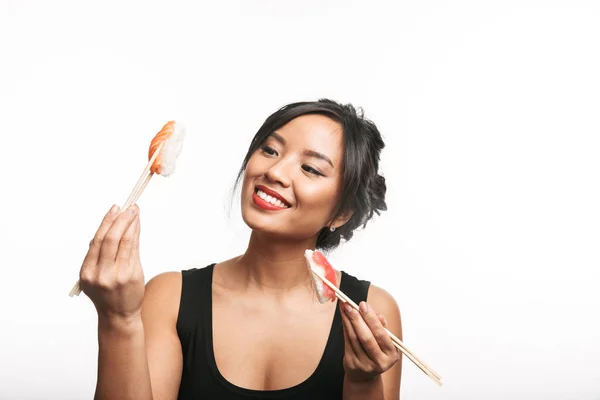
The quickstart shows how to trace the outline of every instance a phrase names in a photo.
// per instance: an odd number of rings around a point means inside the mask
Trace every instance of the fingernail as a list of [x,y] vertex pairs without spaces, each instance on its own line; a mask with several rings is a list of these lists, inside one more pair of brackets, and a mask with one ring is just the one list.
[[344,303],[344,309],[347,314],[351,314],[355,311],[354,310],[350,305],[346,303],[345,305]]
[[133,215],[137,212],[137,208],[134,204],[133,206],[130,206],[127,211],[128,211],[129,214]]
[[115,215],[117,212],[119,207],[117,205],[113,205],[109,211],[110,216],[111,215]]
[[370,308],[367,303],[363,301],[364,302],[361,302],[359,306],[360,310],[364,313],[368,313],[370,310]]

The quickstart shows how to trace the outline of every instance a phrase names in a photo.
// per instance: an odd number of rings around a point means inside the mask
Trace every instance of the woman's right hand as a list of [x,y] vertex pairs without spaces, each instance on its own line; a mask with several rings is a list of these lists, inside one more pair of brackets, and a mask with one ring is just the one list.
[[91,299],[97,310],[99,318],[111,321],[126,320],[132,317],[140,317],[145,288],[144,277],[139,254],[139,242],[140,226],[139,209],[137,205],[133,205],[123,212],[115,204],[106,215],[91,242],[80,271],[80,284],[84,293]]

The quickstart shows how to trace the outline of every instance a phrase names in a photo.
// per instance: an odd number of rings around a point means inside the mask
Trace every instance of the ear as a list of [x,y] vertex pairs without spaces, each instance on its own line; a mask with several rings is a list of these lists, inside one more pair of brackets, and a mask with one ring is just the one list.
[[354,213],[353,209],[348,211],[344,212],[334,219],[328,224],[328,227],[334,227],[337,229],[344,225],[353,215]]

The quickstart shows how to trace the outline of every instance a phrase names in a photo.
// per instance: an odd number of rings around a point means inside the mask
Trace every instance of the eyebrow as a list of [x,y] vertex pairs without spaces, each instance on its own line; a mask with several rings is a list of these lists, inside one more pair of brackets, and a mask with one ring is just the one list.
[[[335,169],[332,162],[329,157],[319,152],[313,150],[309,150],[307,149],[305,150],[304,150],[303,154],[307,156],[312,157],[326,161],[331,167]],[[273,132],[270,136],[272,137],[283,145],[287,144],[285,140],[282,136],[275,132]]]

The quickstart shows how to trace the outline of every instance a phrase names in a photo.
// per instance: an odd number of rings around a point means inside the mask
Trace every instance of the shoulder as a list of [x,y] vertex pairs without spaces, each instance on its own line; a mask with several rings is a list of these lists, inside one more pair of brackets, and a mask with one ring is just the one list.
[[400,310],[396,300],[389,292],[377,286],[371,284],[368,292],[367,301],[372,308],[377,312],[383,314],[389,324],[394,326],[400,330],[401,322]]
[[368,296],[367,300],[371,303],[375,303],[383,305],[392,306],[397,306],[396,301],[392,295],[384,289],[375,285],[371,284],[369,287]]
[[182,283],[182,272],[166,272],[155,276],[147,282],[145,291],[143,308],[149,313],[154,316],[158,313],[172,317],[176,317],[179,307],[179,301],[181,293]]
[[368,291],[367,301],[375,307],[378,308],[396,311],[399,313],[399,307],[394,297],[388,292],[382,288],[375,285],[371,284]]
[[167,295],[175,289],[181,289],[182,281],[182,274],[187,271],[179,272],[173,271],[171,272],[165,272],[157,275],[148,281],[146,285],[146,293],[150,292],[155,295],[163,296]]

